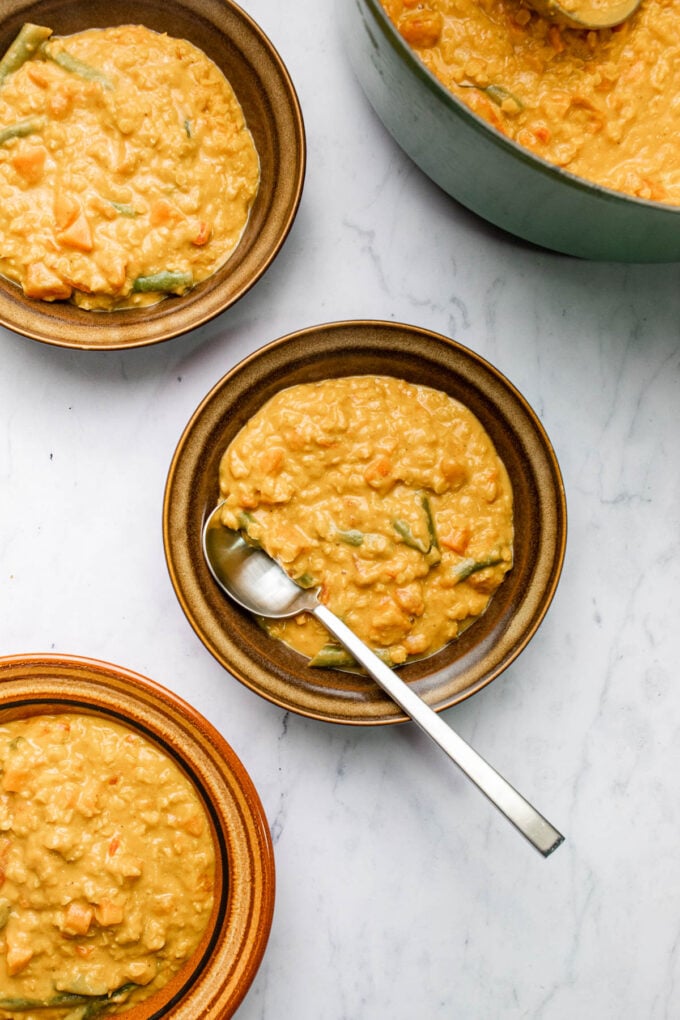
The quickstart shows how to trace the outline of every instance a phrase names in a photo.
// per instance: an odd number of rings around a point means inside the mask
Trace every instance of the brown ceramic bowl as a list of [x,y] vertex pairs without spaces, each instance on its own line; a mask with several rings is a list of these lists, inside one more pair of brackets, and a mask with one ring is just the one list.
[[127,670],[98,661],[67,656],[39,655],[0,657],[0,723],[35,714],[73,712],[108,717],[139,732],[177,762],[194,785],[210,819],[216,858],[215,902],[206,933],[192,957],[166,986],[142,1003],[120,1014],[128,1020],[149,1020],[166,1016],[178,1020],[223,1020],[232,1016],[249,988],[263,956],[272,923],[275,879],[273,853],[269,830],[257,792],[239,759],[218,732],[187,703],[160,685]]
[[121,24],[142,24],[154,30],[187,39],[209,56],[224,72],[239,99],[262,163],[260,187],[244,235],[230,259],[212,276],[181,297],[170,297],[150,307],[102,313],[83,310],[64,302],[43,302],[25,297],[17,285],[0,277],[0,324],[33,339],[64,347],[107,350],[140,346],[160,342],[196,328],[231,306],[262,276],[281,248],[294,221],[303,188],[306,158],[304,126],[295,89],[278,54],[260,28],[242,9],[229,0],[88,0],[3,0],[0,13],[0,53],[4,53],[24,22],[44,24],[63,36],[91,27],[106,27]]
[[255,692],[286,709],[321,720],[358,724],[392,723],[406,718],[370,679],[342,671],[310,669],[302,656],[266,635],[253,618],[224,595],[210,575],[202,554],[201,536],[203,521],[219,500],[218,469],[222,453],[246,421],[278,390],[294,384],[354,374],[386,374],[443,390],[468,406],[485,426],[507,468],[514,491],[516,535],[514,565],[493,598],[485,614],[452,643],[433,656],[401,667],[400,674],[437,711],[469,697],[500,674],[518,655],[538,629],[551,601],[560,575],[566,543],[566,505],[561,475],[553,449],[536,415],[511,383],[479,356],[451,340],[423,329],[388,322],[356,321],[317,326],[281,338],[249,356],[218,382],[194,413],[181,438],[170,467],[164,499],[164,544],[169,571],[179,602],[200,639],[223,666]]

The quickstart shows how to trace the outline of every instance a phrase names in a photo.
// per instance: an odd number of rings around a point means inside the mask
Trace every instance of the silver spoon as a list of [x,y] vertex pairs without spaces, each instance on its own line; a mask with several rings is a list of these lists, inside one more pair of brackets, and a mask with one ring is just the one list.
[[393,700],[461,769],[532,844],[545,857],[552,853],[565,838],[502,777],[437,715],[393,670],[388,667],[334,614],[318,600],[318,590],[300,588],[266,552],[247,543],[240,534],[221,525],[219,505],[208,517],[203,530],[203,550],[210,571],[221,588],[239,604],[254,614],[268,618],[286,618],[305,611],[316,617]]
[[627,20],[640,6],[641,0],[579,0],[531,0],[527,0],[530,6],[540,14],[569,28],[584,30],[595,30],[613,27]]

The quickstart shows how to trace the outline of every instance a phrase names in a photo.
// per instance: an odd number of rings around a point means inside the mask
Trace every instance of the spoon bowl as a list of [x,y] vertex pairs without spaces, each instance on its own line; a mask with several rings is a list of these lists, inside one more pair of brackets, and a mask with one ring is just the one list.
[[564,837],[498,773],[442,720],[438,715],[332,612],[319,601],[318,589],[304,589],[298,586],[264,550],[246,542],[240,534],[221,524],[221,503],[210,513],[203,527],[202,540],[203,553],[212,576],[226,593],[248,611],[267,618],[283,618],[307,612],[315,616],[392,699],[449,757],[545,858],[563,842]]
[[529,5],[540,14],[566,27],[581,30],[595,30],[615,27],[633,15],[640,5],[642,0],[590,0],[528,0]]
[[203,532],[203,549],[207,564],[215,580],[244,608],[257,615],[275,619],[290,617],[304,611],[312,611],[318,600],[316,590],[300,588],[272,558],[245,541],[239,533],[231,530],[221,524],[221,503],[215,509],[206,522]]

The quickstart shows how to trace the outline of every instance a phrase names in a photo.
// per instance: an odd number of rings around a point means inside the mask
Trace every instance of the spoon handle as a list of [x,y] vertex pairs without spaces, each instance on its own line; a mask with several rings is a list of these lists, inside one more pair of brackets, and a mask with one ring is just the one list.
[[563,842],[564,838],[539,812],[454,731],[391,669],[387,666],[336,616],[324,605],[316,604],[312,612],[403,711],[429,736],[529,841],[546,858]]

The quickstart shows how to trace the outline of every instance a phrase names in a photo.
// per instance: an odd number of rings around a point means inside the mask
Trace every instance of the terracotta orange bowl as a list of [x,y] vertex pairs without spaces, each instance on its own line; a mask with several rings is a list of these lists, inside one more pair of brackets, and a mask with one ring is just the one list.
[[216,860],[214,905],[206,931],[192,956],[169,982],[151,997],[119,1014],[129,1020],[149,1020],[170,1016],[176,1020],[195,1020],[200,1017],[223,1020],[233,1015],[251,984],[264,954],[273,916],[275,876],[271,839],[261,802],[245,768],[221,735],[191,706],[165,688],[133,672],[103,662],[70,656],[33,654],[0,658],[0,724],[35,714],[83,713],[118,722],[146,738],[177,763],[194,787],[209,819]]

